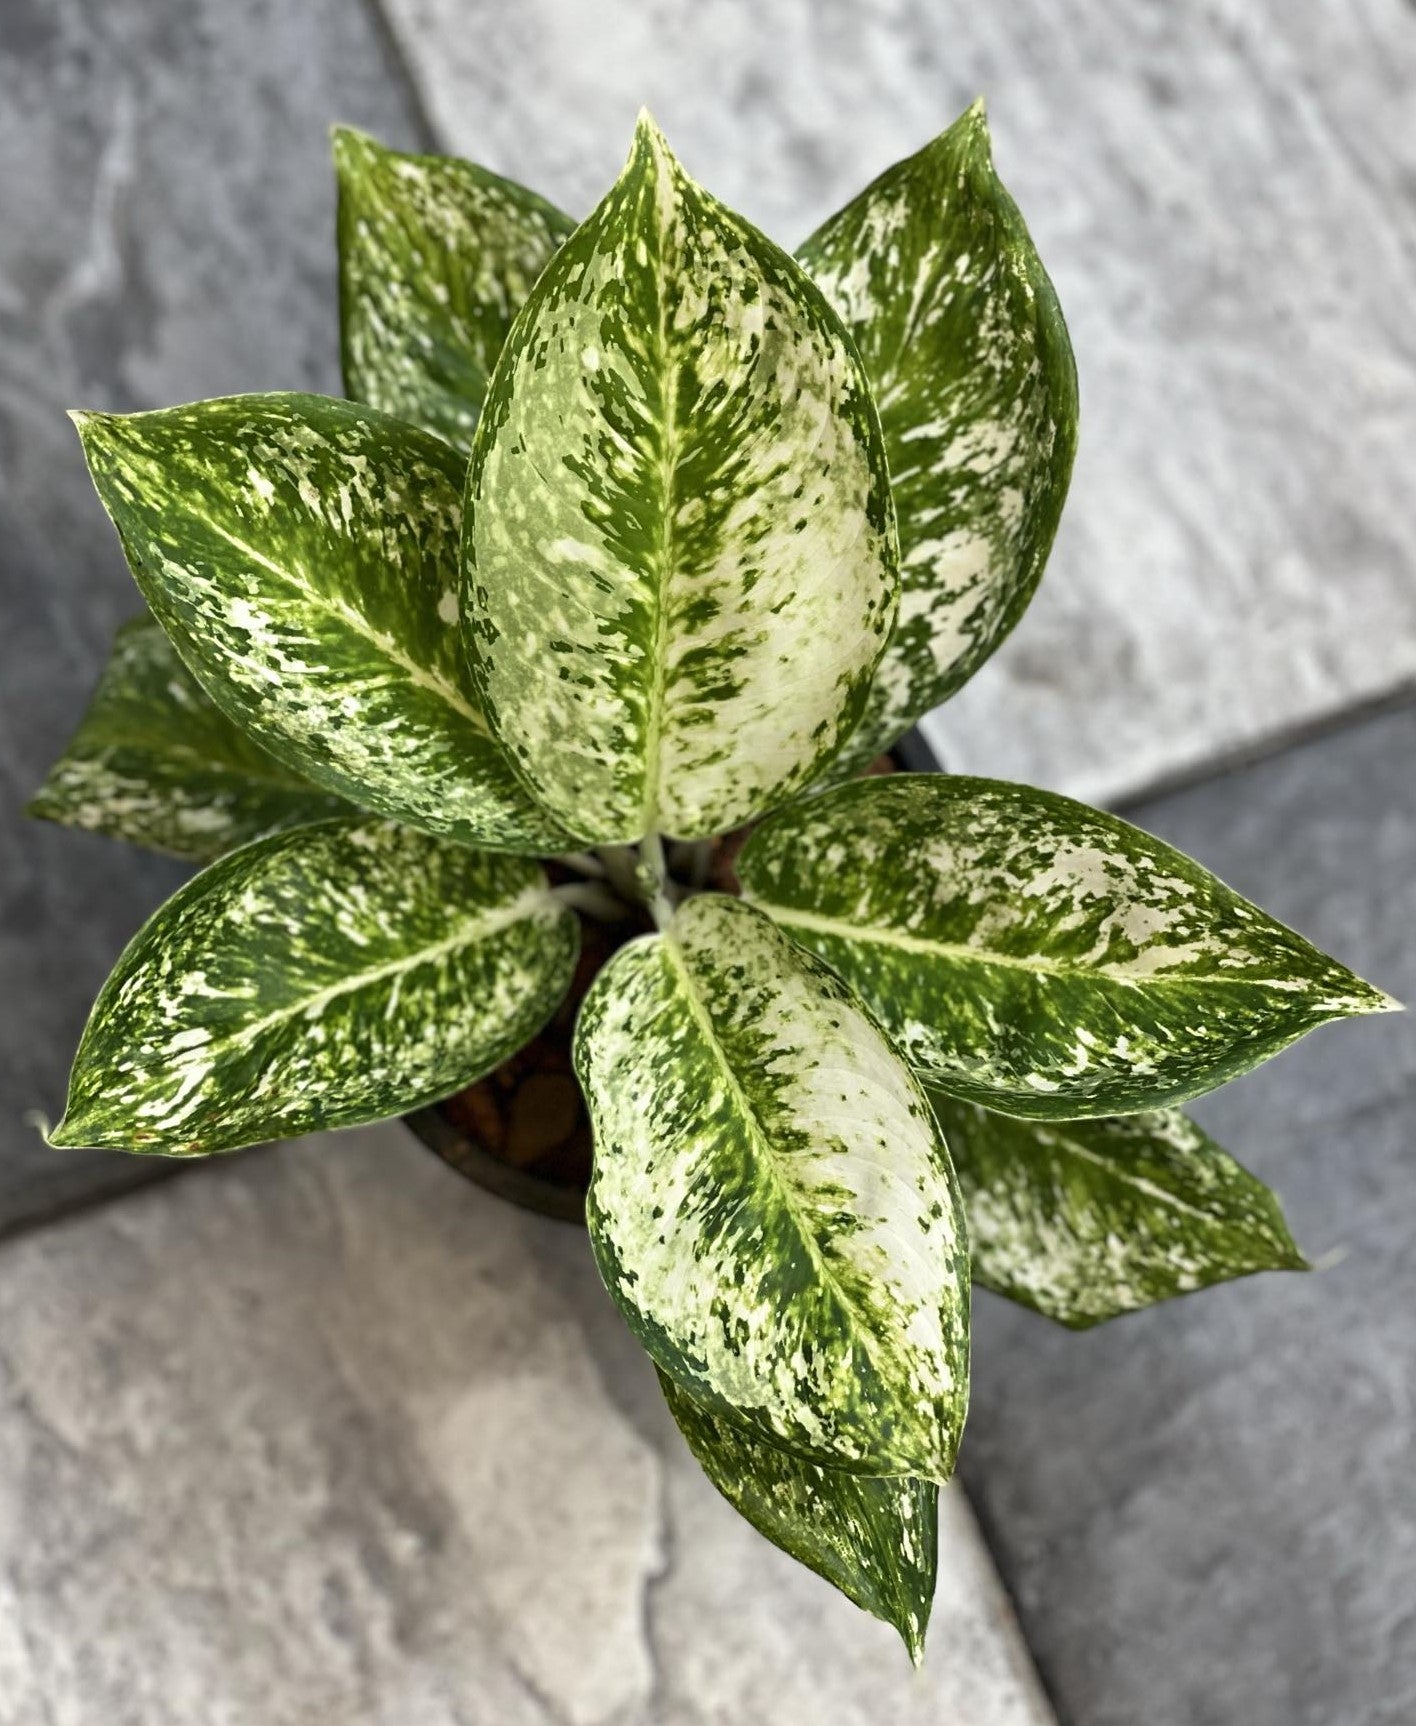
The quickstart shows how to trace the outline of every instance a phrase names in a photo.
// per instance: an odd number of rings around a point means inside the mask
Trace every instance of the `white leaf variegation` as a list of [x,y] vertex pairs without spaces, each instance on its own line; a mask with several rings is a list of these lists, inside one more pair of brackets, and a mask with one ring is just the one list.
[[750,907],[721,895],[703,895],[682,906],[666,931],[623,947],[599,975],[581,1010],[574,1051],[594,1130],[596,1156],[587,1206],[592,1242],[607,1287],[658,1366],[704,1406],[813,1461],[865,1474],[948,1478],[963,1421],[967,1389],[968,1266],[955,1183],[945,1147],[923,1093],[882,1034],[839,980]]
[[457,583],[463,461],[444,442],[367,408],[314,396],[266,395],[227,398],[130,416],[76,415],[94,483],[120,534],[138,585],[189,668],[228,717],[287,767],[354,803],[430,831],[496,849],[554,851],[567,837],[525,791],[485,724],[466,674],[459,641]]
[[79,729],[26,810],[31,815],[134,843],[202,863],[264,834],[346,813],[348,804],[286,768],[224,716],[189,673],[156,620],[145,615],[121,628],[94,698]]
[[965,1200],[975,1281],[1077,1330],[1213,1284],[1262,1271],[1306,1269],[1273,1194],[1180,1111],[1047,1123],[1013,1119],[933,1091],[930,1098],[950,1146]]
[[937,1574],[938,1485],[907,1477],[870,1477],[822,1467],[774,1446],[695,1402],[682,1387],[661,1372],[660,1381],[668,1407],[698,1462],[716,1489],[766,1538],[839,1588],[852,1602],[897,1628],[915,1664],[921,1660]]
[[780,812],[757,829],[736,864],[745,895],[847,979],[924,1077],[948,1092],[1016,1116],[1061,1119],[1134,1112],[1183,1101],[1251,1068],[1319,1024],[1339,1017],[1390,1009],[1397,1004],[1255,907],[1184,855],[1116,817],[1029,787],[961,776],[900,774],[860,781]]
[[577,919],[551,896],[540,869],[529,860],[471,850],[375,819],[349,817],[261,839],[215,862],[161,907],[121,956],[94,1007],[75,1060],[65,1115],[50,1142],[188,1157],[402,1113],[456,1091],[516,1051],[550,1016],[566,992],[578,950]]
[[880,427],[860,362],[837,317],[797,263],[692,182],[645,118],[622,177],[549,263],[509,334],[476,432],[468,480],[465,612],[487,717],[547,807],[600,842],[633,840],[654,829],[686,839],[726,831],[806,785],[853,729],[896,612],[896,536]]
[[538,195],[477,165],[451,157],[394,152],[355,130],[339,127],[332,136],[338,178],[341,330],[344,377],[348,394],[444,438],[466,452],[495,362],[514,317],[552,253],[575,224]]
[[847,325],[859,348],[880,410],[899,521],[902,593],[898,623],[874,680],[865,717],[833,773],[864,765],[970,677],[1017,623],[1040,580],[1065,498],[1076,444],[1077,384],[1070,344],[1056,296],[1016,206],[994,171],[986,119],[980,102],[925,148],[885,172],[802,245],[798,255]]

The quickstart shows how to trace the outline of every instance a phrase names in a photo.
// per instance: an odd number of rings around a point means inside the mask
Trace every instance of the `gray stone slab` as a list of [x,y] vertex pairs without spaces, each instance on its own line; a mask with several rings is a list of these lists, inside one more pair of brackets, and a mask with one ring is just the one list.
[[[973,1409],[964,1448],[963,1472],[1063,1718],[1093,1726],[1404,1726],[1416,1716],[1416,1500],[1412,1477],[1416,1384],[1416,1192],[1411,1175],[1416,1113],[1416,1024],[1406,1014],[1325,1028],[1257,1073],[1194,1106],[1196,1114],[1239,1158],[1277,1188],[1317,1275],[1264,1277],[1206,1292],[1076,1337],[986,1296],[977,1307]],[[1416,994],[1416,707],[1367,722],[1206,786],[1141,807],[1134,818],[1200,857],[1230,882],[1409,1003]]]
[[582,1230],[523,1215],[465,1184],[395,1125],[278,1148],[166,1183],[10,1242],[0,1255],[0,1726],[712,1726],[821,1722],[826,1726],[1045,1726],[1050,1717],[962,1495],[947,1494],[942,1518],[943,1574],[925,1667],[914,1674],[895,1636],[762,1541],[706,1484],[669,1421],[651,1371],[600,1287]]
[[1035,232],[1069,315],[1080,367],[1083,427],[1072,499],[1044,591],[1010,643],[940,718],[935,736],[956,765],[1111,799],[1416,678],[1416,517],[1410,507],[1410,450],[1416,443],[1416,361],[1406,309],[1416,300],[1416,20],[1403,0],[1224,0],[1218,5],[972,4],[959,0],[791,0],[691,6],[676,0],[385,0],[444,140],[583,212],[619,169],[638,105],[649,103],[691,171],[789,245],[890,161],[922,144],[981,91],[989,99],[999,162]]
[[91,998],[121,944],[179,877],[174,868],[106,843],[24,821],[18,812],[77,721],[117,623],[140,604],[87,478],[66,408],[136,409],[258,387],[338,390],[332,187],[325,134],[331,119],[353,120],[405,144],[417,140],[410,107],[370,13],[337,0],[308,0],[299,6],[225,4],[222,0],[4,0],[0,8],[0,585],[0,1157],[0,1231],[39,1212],[150,1174],[155,1164],[44,1148],[24,1111],[59,1111],[67,1064]]

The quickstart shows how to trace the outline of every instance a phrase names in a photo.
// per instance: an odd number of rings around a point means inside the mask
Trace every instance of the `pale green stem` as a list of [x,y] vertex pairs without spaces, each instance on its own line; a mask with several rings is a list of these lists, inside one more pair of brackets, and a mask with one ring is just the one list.
[[637,873],[638,858],[632,847],[620,845],[606,845],[598,848],[596,855],[603,866],[606,875],[614,890],[631,903],[638,903],[641,898]]
[[604,879],[608,872],[603,862],[587,850],[557,857],[555,861],[561,865],[590,878],[598,880]]
[[601,921],[621,922],[629,915],[630,907],[618,896],[607,887],[597,882],[586,881],[561,884],[550,889],[552,897]]
[[661,930],[667,927],[673,916],[674,909],[670,894],[670,884],[661,836],[656,832],[651,832],[641,840],[638,855],[637,882],[640,895],[649,910],[657,928]]

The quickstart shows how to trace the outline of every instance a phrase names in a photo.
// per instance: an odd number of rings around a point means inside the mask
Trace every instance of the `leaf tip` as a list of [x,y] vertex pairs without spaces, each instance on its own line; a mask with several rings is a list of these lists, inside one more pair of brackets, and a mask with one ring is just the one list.
[[84,1132],[81,1122],[75,1120],[67,1109],[59,1122],[51,1126],[37,1115],[34,1119],[47,1145],[52,1148],[94,1148],[91,1137]]
[[359,158],[380,152],[383,148],[376,139],[359,129],[340,122],[333,122],[329,128],[330,153],[338,174],[353,166]]
[[95,445],[105,440],[117,424],[127,416],[71,408],[67,413],[76,430],[85,453],[89,454]]
[[907,1616],[894,1625],[900,1635],[909,1657],[913,1670],[918,1671],[922,1669],[925,1652],[926,1626],[920,1623],[912,1617]]
[[1348,972],[1348,986],[1345,996],[1336,1004],[1338,1016],[1353,1017],[1406,1011],[1405,1005],[1381,988]]
[[945,139],[961,150],[965,160],[971,159],[980,167],[992,170],[992,144],[985,96],[980,94],[943,136],[942,143]]
[[647,106],[641,107],[637,116],[629,166],[643,165],[652,168],[655,172],[682,173],[681,168],[663,132],[653,117]]

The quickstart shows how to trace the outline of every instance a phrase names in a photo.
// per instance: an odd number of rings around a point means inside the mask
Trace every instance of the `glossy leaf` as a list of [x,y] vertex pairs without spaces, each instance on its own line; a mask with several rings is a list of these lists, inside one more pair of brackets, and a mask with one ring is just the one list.
[[203,863],[262,834],[347,813],[349,805],[284,767],[223,715],[188,672],[155,619],[145,615],[122,627],[83,723],[26,811],[33,816],[116,838]]
[[948,1155],[922,1091],[886,1040],[839,980],[752,909],[722,895],[689,899],[666,930],[622,948],[598,976],[581,1010],[574,1050],[594,1129],[595,1155],[588,1205],[591,1239],[606,1286],[657,1364],[706,1407],[814,1460],[864,1473],[948,1477],[964,1416],[967,1379],[967,1254]]
[[1306,1269],[1272,1192],[1237,1163],[1192,1121],[1177,1111],[1068,1122],[1035,1122],[1010,1118],[934,1091],[930,1097],[952,1154],[965,1198],[975,1281],[1077,1330],[1218,1282],[1261,1271]]
[[855,782],[778,814],[757,830],[736,864],[746,895],[825,960],[861,995],[918,1070],[948,1092],[1018,1116],[1062,1119],[1151,1109],[1193,1097],[1254,1066],[1325,1020],[1391,1008],[1395,1003],[1247,902],[1193,860],[1115,817],[1045,791],[974,777],[902,774]]
[[457,566],[463,462],[445,443],[369,409],[314,396],[267,395],[228,398],[131,416],[77,415],[94,483],[121,536],[138,585],[187,664],[223,712],[287,767],[359,805],[464,842],[514,850],[559,849],[567,836],[531,801],[488,731],[465,673],[458,633]]
[[574,227],[574,222],[531,191],[465,160],[393,151],[358,131],[337,126],[332,137],[338,179],[341,331],[345,387],[348,395],[422,427],[467,451],[492,370],[513,319],[552,253]]
[[854,726],[894,615],[897,589],[895,532],[880,428],[859,361],[835,315],[795,262],[691,182],[648,119],[642,120],[623,176],[547,267],[514,326],[497,368],[471,454],[465,546],[468,635],[489,720],[547,806],[567,824],[593,820],[592,840],[628,841],[654,829],[683,838],[722,833],[806,785]]
[[868,710],[839,767],[862,766],[969,679],[1017,623],[1040,580],[1065,498],[1077,440],[1077,382],[1070,344],[1057,298],[1016,206],[994,171],[986,117],[980,102],[931,144],[888,170],[805,242],[798,255],[847,325],[860,350],[880,410],[899,521],[903,591],[897,626],[873,684]]
[[821,1467],[771,1445],[726,1418],[708,1412],[662,1371],[659,1379],[670,1410],[692,1452],[713,1485],[764,1537],[837,1587],[855,1604],[895,1627],[917,1665],[921,1658],[936,1581],[938,1488],[934,1482],[900,1477],[873,1478]]
[[551,896],[539,868],[528,860],[473,851],[371,818],[355,817],[264,838],[215,862],[161,907],[121,956],[95,1005],[76,1057],[65,1115],[50,1142],[188,1157],[403,1113],[458,1090],[515,1052],[550,1016],[566,992],[579,947],[575,916]]

